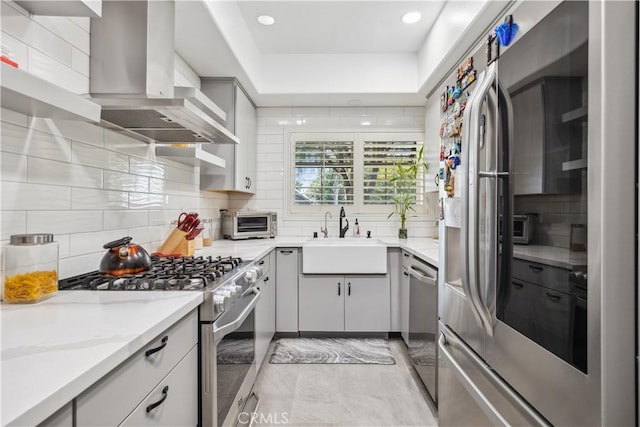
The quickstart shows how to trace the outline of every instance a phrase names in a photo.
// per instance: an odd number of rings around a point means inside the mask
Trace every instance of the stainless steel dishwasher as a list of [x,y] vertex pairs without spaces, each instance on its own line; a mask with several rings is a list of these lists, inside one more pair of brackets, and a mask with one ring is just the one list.
[[437,270],[419,258],[413,257],[409,267],[410,281],[409,290],[410,294],[409,311],[409,327],[408,354],[416,370],[434,403],[437,407],[437,372],[438,350],[437,340],[438,332],[438,319]]

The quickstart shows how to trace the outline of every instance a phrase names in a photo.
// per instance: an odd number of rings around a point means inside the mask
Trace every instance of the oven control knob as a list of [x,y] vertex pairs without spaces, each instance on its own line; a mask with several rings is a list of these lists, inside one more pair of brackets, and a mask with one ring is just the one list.
[[246,271],[245,276],[247,280],[250,284],[252,284],[256,283],[258,275],[256,268],[251,268]]

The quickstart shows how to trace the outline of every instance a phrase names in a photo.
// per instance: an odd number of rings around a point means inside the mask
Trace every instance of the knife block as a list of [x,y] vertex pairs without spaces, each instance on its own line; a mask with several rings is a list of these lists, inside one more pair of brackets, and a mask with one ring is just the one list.
[[164,254],[182,254],[187,255],[181,251],[188,251],[188,244],[185,248],[185,245],[188,241],[185,239],[187,232],[174,228],[167,238],[165,240],[162,245],[158,248],[157,252]]
[[175,251],[175,253],[178,253],[183,256],[194,256],[195,251],[195,247],[194,240],[190,240],[182,239],[182,240],[178,246]]

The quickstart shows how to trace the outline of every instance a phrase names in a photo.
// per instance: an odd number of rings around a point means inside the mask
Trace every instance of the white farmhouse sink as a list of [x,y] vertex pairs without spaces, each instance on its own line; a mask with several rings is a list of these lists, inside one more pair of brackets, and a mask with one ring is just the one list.
[[307,241],[302,246],[303,274],[387,274],[387,246],[378,240],[362,238],[326,239],[319,238]]

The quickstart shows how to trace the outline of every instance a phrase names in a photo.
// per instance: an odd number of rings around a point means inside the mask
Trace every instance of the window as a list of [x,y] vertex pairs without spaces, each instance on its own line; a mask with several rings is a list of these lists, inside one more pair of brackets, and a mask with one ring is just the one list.
[[[363,191],[364,195],[363,200],[364,205],[393,204],[392,198],[396,195],[397,189],[396,183],[390,181],[394,174],[396,165],[403,165],[412,164],[416,161],[421,145],[418,141],[392,140],[365,140],[363,146]],[[416,195],[416,205],[422,205],[422,183],[424,179],[421,170],[415,182],[404,186],[404,192]]]
[[[396,186],[391,182],[396,164],[414,163],[422,146],[423,134],[413,133],[319,133],[291,133],[292,170],[291,175],[291,191],[288,195],[291,213],[321,212],[324,205],[344,205],[351,206],[351,211],[357,213],[383,213],[388,214],[396,192]],[[415,183],[406,190],[415,195],[417,212],[421,211],[424,204],[424,178],[421,173]]]
[[333,140],[329,141],[306,140],[295,142],[295,204],[353,204],[354,200],[354,141]]

